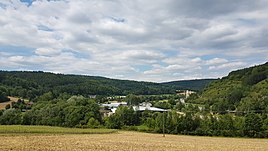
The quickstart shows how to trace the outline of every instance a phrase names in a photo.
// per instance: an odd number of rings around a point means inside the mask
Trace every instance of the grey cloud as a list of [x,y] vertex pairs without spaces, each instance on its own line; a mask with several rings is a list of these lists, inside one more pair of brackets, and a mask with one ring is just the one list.
[[179,13],[185,15],[189,17],[205,18],[209,18],[209,19],[214,17],[227,15],[233,13],[241,11],[247,11],[256,10],[262,7],[263,3],[267,3],[266,1],[260,0],[253,1],[251,0],[197,0],[199,1],[193,0],[174,0],[170,2],[170,3],[172,7],[171,11],[175,12],[175,14]]
[[253,34],[255,35],[251,35],[252,40],[251,43],[252,47],[256,48],[267,49],[268,47],[268,42],[267,38],[264,37],[268,37],[268,28],[264,28],[266,29],[261,29],[261,30],[255,33]]
[[[268,1],[262,0],[164,0],[148,0],[144,1],[138,0],[129,1],[121,0],[96,0],[56,1],[50,2],[45,1],[36,1],[29,7],[17,1],[3,1],[6,5],[4,9],[0,6],[0,45],[11,45],[34,48],[36,54],[26,54],[22,58],[19,54],[9,55],[5,61],[9,61],[10,65],[4,64],[5,68],[20,69],[34,69],[38,67],[42,70],[67,73],[90,74],[112,77],[120,77],[139,80],[160,81],[208,77],[219,77],[227,74],[230,69],[235,69],[249,65],[266,61],[268,52],[267,37]],[[37,29],[41,25],[48,27],[49,31]],[[139,70],[139,66],[147,66],[150,70]],[[26,62],[24,66],[20,65],[19,60]],[[71,51],[66,53],[66,49]]]

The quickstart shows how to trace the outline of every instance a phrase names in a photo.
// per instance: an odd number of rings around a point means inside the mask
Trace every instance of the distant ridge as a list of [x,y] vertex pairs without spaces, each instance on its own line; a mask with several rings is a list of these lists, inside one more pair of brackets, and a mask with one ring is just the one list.
[[131,94],[144,95],[167,94],[172,94],[176,92],[176,90],[181,89],[200,90],[204,88],[208,83],[212,81],[211,79],[199,80],[193,80],[177,81],[164,83],[142,82],[135,81],[129,80],[124,80],[112,79],[103,77],[95,76],[75,75],[71,75],[57,74],[40,71],[0,71],[0,85],[1,91],[7,95],[14,96],[18,96],[26,98],[34,98],[43,94],[50,92],[54,95],[59,95],[62,93],[67,93],[73,95],[82,95],[86,96],[93,95],[124,95]]
[[177,81],[165,82],[161,84],[168,85],[175,87],[177,89],[188,89],[190,90],[199,91],[203,89],[211,82],[215,81],[217,79],[197,79],[193,80],[181,80]]

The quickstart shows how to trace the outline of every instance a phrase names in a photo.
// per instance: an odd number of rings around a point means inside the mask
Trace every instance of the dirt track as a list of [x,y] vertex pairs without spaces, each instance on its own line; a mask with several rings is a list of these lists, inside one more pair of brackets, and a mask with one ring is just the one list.
[[133,132],[120,132],[116,134],[93,134],[89,135],[85,134],[56,135],[32,134],[22,134],[18,135],[10,134],[0,134],[0,151],[13,150],[18,150],[27,151],[31,150],[36,151],[42,151],[46,150],[50,151],[55,150],[69,151],[82,150],[105,150],[114,151],[123,150],[127,151],[132,150],[140,151],[141,150],[145,150],[160,151],[165,150],[169,151],[174,150],[182,151],[203,150],[209,151],[210,150],[223,150],[228,151],[232,150],[239,151],[250,151],[254,150],[259,151],[268,151],[268,139],[255,139],[233,138],[204,137],[193,136],[171,135],[167,135],[163,138],[161,134],[152,134]]

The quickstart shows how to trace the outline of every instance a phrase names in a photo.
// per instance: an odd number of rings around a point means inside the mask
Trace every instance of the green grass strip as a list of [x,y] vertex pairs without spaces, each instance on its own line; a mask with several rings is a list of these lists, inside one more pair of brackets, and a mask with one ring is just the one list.
[[59,134],[102,134],[113,133],[117,132],[117,130],[109,129],[91,129],[73,128],[56,127],[50,126],[35,126],[17,125],[0,125],[0,134],[12,133],[40,133]]

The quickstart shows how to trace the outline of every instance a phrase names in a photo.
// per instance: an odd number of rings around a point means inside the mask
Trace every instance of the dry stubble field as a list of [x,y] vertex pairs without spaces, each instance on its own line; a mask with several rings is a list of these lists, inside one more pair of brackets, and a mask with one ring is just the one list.
[[10,100],[11,101],[5,102],[0,103],[0,110],[5,109],[6,105],[9,104],[11,105],[11,102],[17,102],[19,98],[14,97],[10,97],[9,96]]
[[254,150],[259,151],[268,151],[268,139],[258,139],[236,138],[205,137],[194,136],[172,135],[167,135],[163,138],[161,134],[153,134],[134,132],[129,132],[119,131],[121,132],[110,134],[0,134],[0,150],[3,151],[9,150],[36,151],[42,151],[49,150],[47,151],[58,150],[66,151],[85,150],[102,150],[117,151],[121,150],[125,151],[134,150],[139,151],[144,150],[161,151],[166,150],[170,151],[175,150],[181,151],[204,150],[208,151],[221,150],[229,151],[233,150],[238,151],[250,151]]

